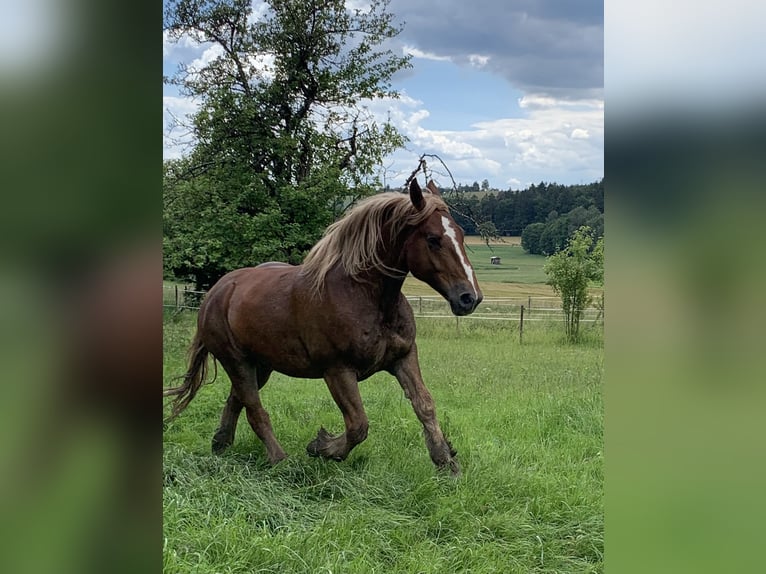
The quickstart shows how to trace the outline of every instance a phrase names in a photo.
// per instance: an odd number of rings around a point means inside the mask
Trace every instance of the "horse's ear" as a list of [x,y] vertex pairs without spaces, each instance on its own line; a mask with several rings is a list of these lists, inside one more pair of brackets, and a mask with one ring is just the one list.
[[439,196],[441,195],[437,187],[431,179],[427,184],[426,188],[434,195]]
[[416,178],[413,178],[409,189],[409,193],[411,201],[417,210],[421,210],[424,206],[425,202],[422,191],[418,183]]

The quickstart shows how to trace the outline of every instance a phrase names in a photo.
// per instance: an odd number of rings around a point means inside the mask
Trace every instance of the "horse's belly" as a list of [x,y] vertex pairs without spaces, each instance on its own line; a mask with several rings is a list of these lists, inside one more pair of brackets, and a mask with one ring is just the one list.
[[350,338],[340,341],[331,333],[315,334],[306,338],[299,336],[282,339],[283,345],[279,349],[263,346],[255,352],[275,370],[288,376],[303,378],[321,378],[330,370],[341,368],[350,369],[356,372],[359,380],[365,379],[378,372],[385,370],[409,352],[412,343],[400,337],[365,341],[364,337]]
[[292,328],[286,317],[283,321],[270,321],[269,325],[254,329],[246,334],[242,339],[244,350],[257,362],[267,365],[274,370],[289,376],[304,378],[321,378],[324,371],[318,365],[297,328]]

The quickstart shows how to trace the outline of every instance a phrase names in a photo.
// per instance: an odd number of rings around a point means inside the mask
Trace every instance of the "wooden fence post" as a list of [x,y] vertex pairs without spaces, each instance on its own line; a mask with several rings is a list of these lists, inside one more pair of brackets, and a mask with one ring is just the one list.
[[524,305],[521,305],[520,312],[519,336],[520,345],[523,341],[523,329],[524,309],[525,309]]
[[422,296],[420,296],[419,299],[419,313],[421,316],[423,312],[422,309]]
[[175,298],[175,309],[177,312],[178,308],[178,288],[177,283],[175,286],[174,284]]

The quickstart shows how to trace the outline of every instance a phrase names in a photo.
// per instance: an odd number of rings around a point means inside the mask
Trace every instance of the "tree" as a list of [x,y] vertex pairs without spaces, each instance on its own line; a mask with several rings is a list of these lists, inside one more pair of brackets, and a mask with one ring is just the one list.
[[523,231],[521,237],[521,247],[531,254],[540,254],[540,238],[545,227],[545,223],[533,223],[526,226]]
[[589,302],[588,287],[590,281],[596,281],[603,282],[603,238],[598,241],[596,249],[593,249],[593,240],[590,229],[584,225],[576,231],[573,236],[569,239],[565,248],[548,257],[543,269],[548,277],[547,282],[562,299],[562,307],[565,317],[565,332],[567,339],[571,342],[577,341],[579,337],[579,323],[584,310]]
[[[597,208],[592,205],[587,209],[581,206],[576,207],[563,215],[558,215],[557,211],[552,211],[548,214],[545,223],[534,223],[525,227],[522,236],[522,247],[531,254],[540,254],[549,255],[558,251],[564,247],[568,239],[579,229],[584,226],[588,227],[594,240],[603,235],[604,231],[603,214],[599,212]],[[527,240],[523,239],[526,234]]]
[[216,48],[215,56],[199,68],[183,67],[169,81],[199,102],[198,112],[191,119],[196,146],[188,157],[166,165],[164,181],[165,272],[169,275],[193,279],[199,288],[209,287],[225,271],[274,259],[298,263],[326,226],[354,200],[380,188],[376,173],[384,156],[404,144],[404,139],[390,123],[377,124],[366,105],[374,99],[399,96],[391,87],[392,74],[409,66],[409,60],[380,47],[400,32],[387,10],[389,0],[372,0],[367,9],[347,9],[344,0],[266,0],[263,14],[254,15],[251,0],[168,0],[164,16],[164,28],[175,40],[186,36]]
[[551,255],[564,248],[569,237],[566,217],[559,217],[549,222],[545,223],[540,238],[539,245],[540,253],[546,255]]

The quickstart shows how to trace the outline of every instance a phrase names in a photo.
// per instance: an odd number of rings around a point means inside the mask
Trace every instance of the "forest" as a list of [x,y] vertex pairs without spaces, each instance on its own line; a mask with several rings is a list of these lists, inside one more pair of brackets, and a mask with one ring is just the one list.
[[522,190],[491,190],[486,179],[480,186],[476,181],[473,185],[458,185],[456,191],[443,190],[452,208],[456,220],[463,228],[467,235],[521,236],[524,249],[529,253],[549,255],[564,247],[566,241],[580,226],[589,226],[595,240],[604,235],[604,186],[603,179],[589,184],[565,185],[541,182]]

